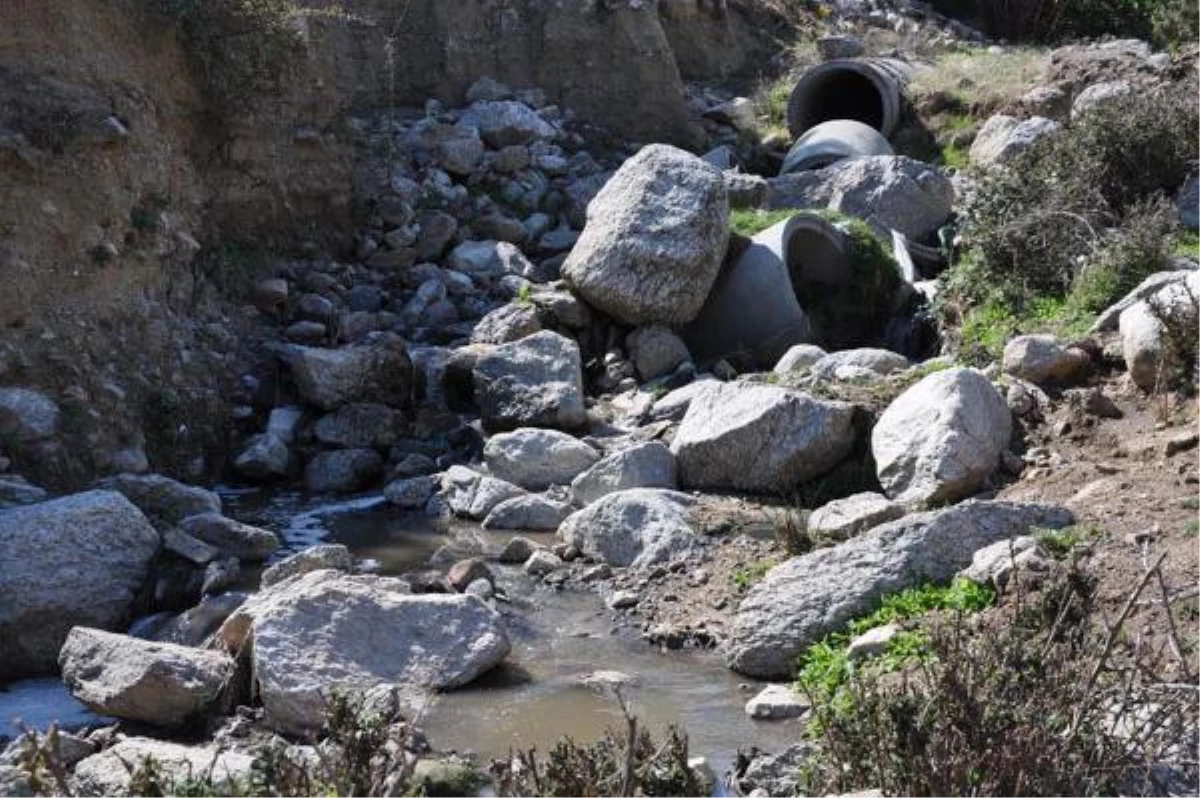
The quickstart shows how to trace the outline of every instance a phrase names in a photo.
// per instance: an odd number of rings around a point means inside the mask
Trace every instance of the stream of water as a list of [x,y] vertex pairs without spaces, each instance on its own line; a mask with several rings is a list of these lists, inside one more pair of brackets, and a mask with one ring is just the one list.
[[[422,723],[436,749],[475,753],[484,759],[504,757],[511,749],[535,747],[545,753],[564,734],[583,742],[598,739],[607,727],[616,730],[624,727],[615,698],[580,683],[580,677],[598,670],[616,670],[632,678],[633,684],[623,691],[635,715],[657,733],[673,722],[688,732],[691,754],[707,757],[719,777],[730,765],[738,747],[782,748],[799,737],[800,727],[795,721],[764,723],[749,720],[742,708],[755,689],[726,668],[718,656],[707,652],[659,652],[626,631],[621,633],[597,594],[548,589],[513,567],[493,566],[498,582],[511,599],[504,607],[514,648],[505,665],[466,688],[442,694],[426,710]],[[320,542],[342,542],[380,574],[393,575],[428,567],[429,557],[442,546],[464,537],[492,536],[498,545],[504,538],[469,526],[393,510],[377,496],[313,505],[301,494],[223,491],[229,515],[277,530],[285,543],[277,558]],[[70,728],[99,720],[71,698],[56,678],[20,681],[0,692],[0,723],[20,716],[29,727],[44,727],[55,719]],[[257,571],[245,574],[247,585],[257,582]],[[15,732],[0,726],[0,735]]]

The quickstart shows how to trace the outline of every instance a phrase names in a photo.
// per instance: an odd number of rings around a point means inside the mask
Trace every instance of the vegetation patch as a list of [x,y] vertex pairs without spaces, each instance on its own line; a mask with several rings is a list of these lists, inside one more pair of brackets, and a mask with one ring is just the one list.
[[[831,634],[812,646],[801,655],[796,685],[816,706],[829,707],[835,714],[853,711],[853,698],[847,687],[856,669],[848,654],[849,643],[856,637],[879,626],[913,620],[933,611],[977,612],[992,604],[996,595],[989,587],[964,579],[955,579],[951,584],[943,586],[927,584],[886,596],[877,610],[848,624],[846,631]],[[887,672],[894,671],[907,664],[933,655],[927,633],[919,629],[902,630],[892,639],[884,653],[871,663],[871,667]],[[822,716],[819,712],[814,721],[820,726]]]
[[731,210],[730,217],[731,228],[735,232],[746,237],[750,237],[772,226],[793,216],[799,211],[793,209],[768,210],[739,208]]

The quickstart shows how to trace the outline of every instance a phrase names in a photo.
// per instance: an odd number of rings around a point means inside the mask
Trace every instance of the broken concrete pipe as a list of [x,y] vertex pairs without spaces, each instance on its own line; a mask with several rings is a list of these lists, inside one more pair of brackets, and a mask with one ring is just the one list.
[[740,369],[770,369],[791,346],[800,343],[816,343],[836,349],[863,345],[879,336],[886,324],[902,282],[890,257],[885,265],[860,262],[861,254],[853,233],[815,212],[801,212],[753,236],[748,247],[719,275],[699,315],[684,329],[684,338],[699,363],[725,358]]
[[825,62],[810,69],[803,74],[790,95],[787,111],[788,128],[793,136],[799,137],[815,126],[831,120],[857,120],[870,126],[889,139],[900,123],[906,100],[904,92],[905,81],[912,70],[912,65],[897,59],[873,58],[859,60],[841,59]]
[[797,139],[785,157],[780,171],[780,175],[823,168],[843,159],[862,156],[893,155],[894,151],[886,139],[873,127],[863,122],[850,119],[838,119],[823,122],[811,128]]

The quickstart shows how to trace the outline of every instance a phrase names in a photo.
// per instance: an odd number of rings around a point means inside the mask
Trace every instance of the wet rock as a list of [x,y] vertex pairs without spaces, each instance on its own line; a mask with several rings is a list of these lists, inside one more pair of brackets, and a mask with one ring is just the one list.
[[512,145],[527,144],[533,141],[552,138],[557,135],[557,129],[544,120],[532,109],[520,102],[508,100],[494,101],[481,101],[472,104],[461,116],[459,124],[476,128],[483,139],[491,148],[498,149]]
[[871,445],[879,480],[888,496],[904,503],[951,501],[971,495],[999,466],[1001,452],[1007,449],[1012,431],[1012,417],[1005,400],[982,374],[971,369],[955,368],[931,374],[901,394],[880,416],[872,432]]
[[562,558],[551,552],[543,549],[539,549],[534,551],[524,563],[523,570],[531,576],[544,576],[565,566]]
[[128,795],[132,773],[130,766],[151,759],[158,764],[162,778],[168,783],[189,778],[202,773],[211,773],[215,789],[220,790],[247,783],[252,773],[254,758],[248,754],[220,749],[214,745],[190,746],[146,738],[128,737],[103,751],[80,761],[70,779],[73,794],[81,796],[115,796]]
[[950,217],[954,200],[954,190],[951,182],[934,167],[902,156],[870,156],[843,160],[824,169],[792,174],[768,180],[770,187],[767,203],[770,208],[831,208],[867,221],[877,228],[892,228],[915,240],[933,232]]
[[216,513],[204,513],[190,516],[179,523],[178,527],[180,531],[215,547],[228,556],[250,560],[263,560],[280,546],[278,537],[271,531],[245,524]]
[[349,573],[353,568],[353,558],[348,548],[341,544],[318,544],[288,557],[264,570],[261,577],[261,588],[267,588],[294,576],[328,568]]
[[384,490],[384,496],[392,504],[406,510],[418,510],[424,508],[440,484],[436,477],[429,475],[424,475],[405,479],[395,480],[387,485]]
[[306,489],[315,493],[351,493],[364,488],[380,476],[383,471],[383,461],[378,453],[372,449],[359,448],[320,452],[311,459],[306,467],[304,476]]
[[223,625],[217,636],[226,651],[239,650],[252,639],[252,670],[255,687],[262,700],[267,725],[287,733],[302,734],[318,730],[323,722],[326,697],[333,688],[360,690],[395,688],[403,709],[410,712],[426,703],[425,691],[463,686],[501,662],[511,649],[502,617],[474,595],[410,595],[404,581],[375,576],[350,576],[327,570],[297,576],[271,587],[251,599]]
[[497,556],[498,562],[506,564],[525,563],[533,553],[539,548],[537,544],[527,538],[515,536],[506,543]]
[[793,677],[798,655],[810,645],[875,607],[882,596],[917,585],[922,581],[945,582],[970,563],[974,553],[985,546],[1025,532],[1032,526],[1056,528],[1073,523],[1073,515],[1064,508],[1048,505],[971,501],[940,512],[920,513],[875,528],[840,545],[797,556],[773,568],[762,581],[753,586],[739,607],[727,645],[727,663],[736,671],[759,678],[788,678]]
[[482,579],[494,584],[494,576],[484,561],[476,558],[470,558],[465,560],[461,560],[453,564],[448,571],[446,576],[447,580],[456,591],[464,592],[467,586],[477,580]]
[[587,422],[583,399],[582,372],[579,348],[575,342],[556,333],[543,331],[514,342],[498,346],[481,354],[475,364],[473,374],[475,400],[485,427],[493,431],[530,426],[575,429]]
[[222,553],[220,549],[183,532],[176,527],[169,527],[161,533],[163,548],[195,564],[203,566],[220,557]]
[[587,470],[577,476],[571,483],[572,500],[581,505],[588,505],[611,493],[634,488],[659,488],[673,490],[677,487],[677,469],[675,456],[667,446],[656,440],[638,444],[606,456]]
[[653,325],[636,329],[626,337],[626,345],[641,381],[648,381],[672,373],[683,363],[692,359],[686,345],[681,338],[669,329],[660,325]]
[[569,504],[541,496],[518,496],[504,501],[495,506],[484,520],[482,525],[485,529],[496,530],[516,529],[534,531],[554,531],[573,511]]
[[863,492],[830,502],[813,511],[808,521],[808,531],[811,535],[828,540],[845,540],[880,524],[903,517],[905,511],[902,505],[878,493]]
[[343,405],[358,402],[377,402],[393,407],[404,407],[409,405],[413,370],[403,340],[391,333],[377,333],[356,344],[336,349],[327,349],[298,346],[291,347],[283,357],[289,366],[298,391],[304,400],[326,411],[332,411]]
[[1064,384],[1074,382],[1085,376],[1091,365],[1091,360],[1087,352],[1076,347],[1063,346],[1051,335],[1025,335],[1014,338],[1006,344],[1003,354],[1003,369],[1006,373],[1037,384],[1052,383]]
[[788,349],[773,368],[773,373],[784,374],[800,371],[811,367],[829,354],[821,347],[811,344],[797,344]]
[[970,149],[970,161],[979,166],[1003,165],[1010,163],[1020,154],[1028,150],[1036,141],[1059,130],[1060,124],[1047,118],[1037,116],[1024,120],[1004,115],[995,115],[988,119],[979,131]]
[[689,488],[722,488],[768,493],[785,493],[832,468],[847,456],[855,441],[852,404],[822,401],[802,393],[773,386],[729,383],[701,393],[691,403],[671,446],[679,464],[680,483]]
[[494,476],[529,490],[543,490],[553,485],[568,485],[578,475],[600,460],[600,454],[590,446],[561,431],[530,428],[522,428],[509,433],[498,434],[488,440],[483,453],[488,468]]
[[315,436],[322,444],[346,448],[384,448],[392,445],[398,437],[403,418],[402,414],[388,406],[376,403],[356,403],[344,406],[318,420],[314,427]]
[[140,640],[123,635],[77,626],[71,630],[59,654],[63,679],[73,696],[98,713],[159,726],[181,726],[212,710],[234,670],[234,661],[224,653]]
[[220,497],[215,493],[199,487],[184,484],[164,476],[155,474],[145,475],[123,474],[102,480],[97,487],[120,492],[152,520],[166,524],[176,524],[189,516],[204,513],[220,513],[222,508]]
[[750,717],[757,720],[775,720],[799,717],[809,710],[809,704],[789,685],[768,685],[745,704],[745,713]]
[[120,494],[108,491],[93,491],[0,512],[0,616],[0,679],[6,680],[55,672],[59,650],[73,625],[84,625],[111,630],[126,622],[133,598],[146,576],[160,544],[160,537],[140,510]]
[[578,548],[584,555],[596,558],[612,566],[642,568],[678,559],[690,551],[698,541],[690,517],[697,500],[686,494],[662,489],[633,489],[609,494],[567,518],[559,528],[558,535],[563,541]]
[[463,466],[453,466],[441,476],[442,494],[452,512],[456,515],[476,520],[482,520],[499,504],[505,500],[526,494],[525,490],[515,485],[493,477],[485,476]]
[[287,477],[292,469],[292,454],[285,442],[274,434],[268,432],[250,437],[244,447],[234,460],[234,467],[238,473],[247,478],[257,480],[264,480]]
[[55,402],[40,392],[24,388],[0,388],[0,434],[8,446],[32,443],[50,438],[58,433],[61,411]]
[[717,275],[728,239],[728,201],[720,172],[697,157],[667,145],[649,145],[624,163],[587,207],[587,225],[563,266],[563,276],[587,302],[629,325],[686,323],[698,314]]

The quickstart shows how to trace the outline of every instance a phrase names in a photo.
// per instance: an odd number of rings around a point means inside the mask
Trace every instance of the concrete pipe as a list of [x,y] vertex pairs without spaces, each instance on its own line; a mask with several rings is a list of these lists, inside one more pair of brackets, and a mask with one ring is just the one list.
[[861,60],[839,59],[826,62],[814,67],[803,74],[790,95],[787,111],[788,127],[793,136],[798,137],[823,122],[841,119],[858,120],[876,129],[886,138],[890,138],[899,124],[905,104],[904,84],[912,69],[911,65],[897,59],[874,58]]
[[852,235],[816,212],[801,212],[755,235],[749,247],[716,281],[700,314],[683,332],[693,357],[702,362],[724,357],[740,368],[771,368],[792,345],[812,342],[834,350],[865,345],[879,338],[902,282],[894,263],[876,242],[881,258],[865,259]]
[[839,119],[821,123],[805,132],[793,145],[784,159],[779,175],[823,168],[842,159],[861,156],[893,155],[894,151],[886,139],[873,127],[860,121],[848,119]]

